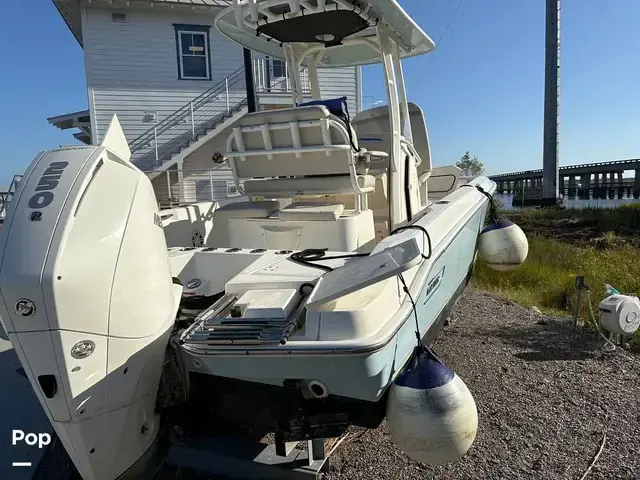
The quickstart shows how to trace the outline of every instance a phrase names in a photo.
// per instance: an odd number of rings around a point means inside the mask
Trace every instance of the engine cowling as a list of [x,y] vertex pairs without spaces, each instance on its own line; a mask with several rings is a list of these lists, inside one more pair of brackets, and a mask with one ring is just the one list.
[[118,121],[114,116],[102,146],[66,147],[43,152],[36,157],[23,177],[0,232],[1,263],[0,268],[0,315],[5,329],[28,377],[49,419],[83,479],[112,480],[126,471],[153,446],[160,427],[154,409],[166,346],[175,319],[181,288],[172,283],[165,239],[152,185],[148,177],[129,161],[130,153]]

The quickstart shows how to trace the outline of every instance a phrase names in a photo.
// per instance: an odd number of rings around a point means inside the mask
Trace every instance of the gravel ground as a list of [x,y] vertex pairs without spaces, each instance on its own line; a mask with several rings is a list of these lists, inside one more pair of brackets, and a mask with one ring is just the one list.
[[619,349],[612,353],[603,354],[600,348],[602,343],[596,334],[581,330],[574,332],[571,318],[549,317],[524,308],[510,301],[468,288],[452,314],[452,325],[442,330],[433,345],[434,350],[465,382],[474,395],[479,413],[478,435],[472,448],[460,461],[446,466],[430,467],[413,462],[394,445],[384,424],[376,431],[364,431],[343,442],[331,457],[327,479],[526,479],[533,478],[556,479],[579,479],[588,468],[606,436],[604,448],[587,479],[640,479],[640,358]]

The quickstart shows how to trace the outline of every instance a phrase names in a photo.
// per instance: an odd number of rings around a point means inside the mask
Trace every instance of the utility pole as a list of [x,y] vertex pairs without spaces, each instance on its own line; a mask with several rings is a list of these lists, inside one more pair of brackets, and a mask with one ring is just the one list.
[[560,0],[546,0],[545,67],[545,93],[544,116],[543,174],[542,206],[557,206],[559,176],[558,171],[559,167],[558,154],[558,137],[559,117],[558,113],[559,97],[559,69],[560,57],[559,53],[560,41]]

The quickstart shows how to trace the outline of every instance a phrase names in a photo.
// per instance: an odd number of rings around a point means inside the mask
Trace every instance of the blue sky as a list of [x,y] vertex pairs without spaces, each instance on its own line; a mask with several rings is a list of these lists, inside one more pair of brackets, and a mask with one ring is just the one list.
[[[544,36],[545,0],[464,0],[450,28],[444,32],[460,0],[401,0],[401,4],[436,42],[436,51],[422,57],[405,61],[404,66],[409,98],[423,108],[427,122],[435,165],[451,164],[468,150],[482,160],[490,173],[542,167],[542,139],[544,84]],[[640,6],[638,0],[562,0],[561,23],[560,165],[640,157],[640,39],[637,34]],[[386,99],[381,84],[381,67],[365,67],[365,100]]]
[[[401,4],[437,42],[436,52],[404,62],[409,98],[424,109],[430,135],[434,164],[441,165],[454,163],[467,149],[482,160],[490,173],[541,167],[544,69],[544,0],[461,0],[409,0],[401,0]],[[560,163],[566,164],[640,157],[640,39],[637,34],[640,4],[637,0],[562,0],[562,20]],[[1,154],[0,184],[7,184],[14,173],[22,173],[38,151],[75,142],[69,131],[63,132],[48,124],[47,117],[87,108],[82,50],[69,31],[50,0],[28,0],[21,2],[7,2],[0,17],[0,54],[5,70],[0,79],[2,122],[0,130]],[[364,68],[364,104],[385,99],[380,66]],[[447,28],[457,7],[457,15]]]

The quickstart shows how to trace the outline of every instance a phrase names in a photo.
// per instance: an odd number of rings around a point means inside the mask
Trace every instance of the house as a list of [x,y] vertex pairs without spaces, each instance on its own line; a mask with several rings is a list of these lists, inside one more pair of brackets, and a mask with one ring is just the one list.
[[[151,177],[159,203],[179,203],[223,198],[235,194],[230,171],[213,160],[225,147],[230,127],[247,112],[246,64],[253,72],[258,110],[292,105],[289,74],[284,61],[250,53],[222,36],[214,26],[214,16],[232,3],[228,0],[52,0],[71,32],[83,48],[88,102],[88,110],[51,117],[48,122],[59,128],[75,130],[74,137],[81,142],[95,144],[101,142],[112,115],[117,114],[132,151],[132,161]],[[350,114],[354,116],[361,108],[361,73],[359,67],[318,70],[321,94],[324,99],[347,95]],[[303,86],[310,94],[306,72],[303,68],[300,72]]]

